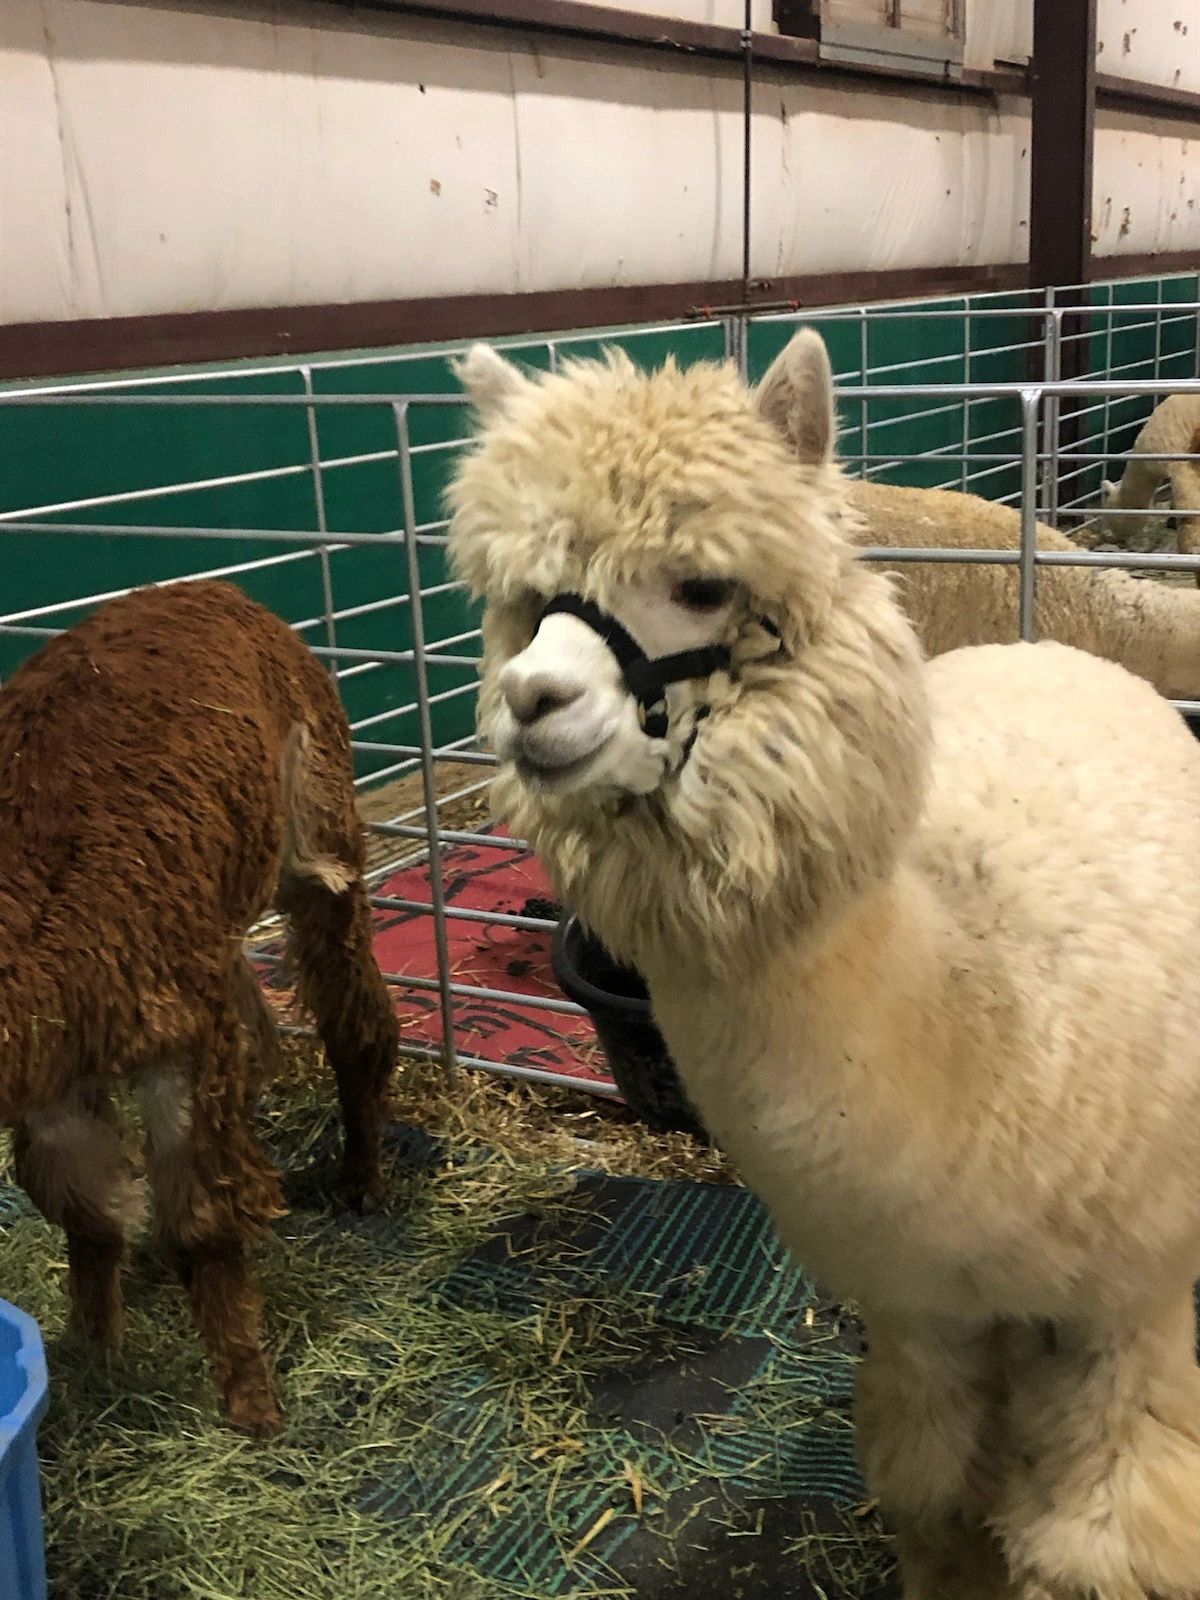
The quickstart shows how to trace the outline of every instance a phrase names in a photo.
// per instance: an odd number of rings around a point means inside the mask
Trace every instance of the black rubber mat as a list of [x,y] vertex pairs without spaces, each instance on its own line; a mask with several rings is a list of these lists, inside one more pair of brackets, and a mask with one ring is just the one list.
[[[897,1595],[887,1545],[854,1466],[851,1415],[852,1376],[860,1346],[858,1326],[786,1261],[759,1202],[739,1188],[586,1175],[578,1179],[570,1203],[542,1217],[510,1217],[433,1289],[450,1303],[519,1319],[540,1315],[553,1327],[556,1307],[586,1305],[588,1295],[619,1296],[628,1309],[630,1355],[587,1377],[588,1419],[579,1431],[579,1456],[549,1505],[540,1493],[523,1500],[518,1486],[496,1525],[470,1523],[445,1541],[445,1560],[508,1591],[551,1597],[630,1592],[660,1600],[879,1600]],[[428,1418],[429,1457],[420,1473],[381,1474],[365,1500],[372,1511],[403,1520],[437,1521],[501,1472],[514,1431],[492,1402],[485,1426],[477,1399],[490,1385],[484,1370],[463,1374],[456,1394],[439,1396]]]

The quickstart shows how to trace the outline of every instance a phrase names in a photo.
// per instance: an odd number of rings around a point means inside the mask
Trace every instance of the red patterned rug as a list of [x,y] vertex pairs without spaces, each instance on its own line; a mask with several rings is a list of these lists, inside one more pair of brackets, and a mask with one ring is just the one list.
[[[517,928],[452,916],[447,919],[451,978],[456,987],[507,992],[507,999],[477,993],[453,997],[457,1053],[579,1080],[612,1081],[588,1019],[520,1003],[519,995],[564,1001],[551,969],[550,930]],[[531,854],[501,844],[450,847],[443,852],[443,870],[447,907],[553,920],[559,913],[545,877]],[[438,969],[432,911],[375,908],[375,953],[385,973],[437,982]],[[440,1046],[443,1034],[439,991],[424,988],[395,990],[404,1043]],[[425,864],[401,870],[375,887],[378,898],[431,903],[430,878]],[[269,988],[280,989],[284,980],[276,966],[262,973]],[[278,957],[282,946],[267,946],[261,953]]]

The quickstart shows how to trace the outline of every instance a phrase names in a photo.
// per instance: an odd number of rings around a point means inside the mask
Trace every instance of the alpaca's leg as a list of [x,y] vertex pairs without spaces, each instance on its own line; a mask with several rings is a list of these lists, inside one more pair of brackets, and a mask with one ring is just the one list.
[[232,1009],[219,1020],[197,1075],[169,1067],[145,1076],[141,1088],[147,1137],[148,1163],[160,1230],[190,1297],[194,1319],[206,1348],[228,1418],[235,1428],[262,1437],[278,1433],[282,1424],[261,1339],[261,1299],[252,1279],[249,1256],[251,1240],[283,1210],[277,1175],[255,1144],[250,1124],[256,1076],[249,1062],[237,1011]]
[[998,1403],[996,1333],[988,1327],[869,1319],[869,1348],[860,1370],[857,1398],[858,1441],[866,1478],[885,1515],[897,1529],[906,1600],[997,1600],[1011,1593],[1000,1552],[986,1525],[992,1492],[988,1452]]
[[1022,1594],[1059,1600],[1195,1600],[1200,1593],[1200,1372],[1195,1363],[1195,1317],[1190,1293],[1125,1330],[1061,1329],[1054,1349],[1028,1339],[1011,1361],[1008,1418],[1012,1448],[995,1522],[1013,1570],[1025,1584]]
[[967,1522],[959,1518],[945,1518],[932,1525],[898,1526],[896,1537],[905,1600],[1019,1600],[1029,1600],[1021,1591],[1013,1586],[1002,1553],[994,1537],[976,1522]]
[[315,878],[284,877],[279,902],[290,918],[292,956],[296,966],[301,1001],[311,1010],[336,1077],[344,1127],[343,1185],[348,1203],[356,1209],[372,1209],[382,1201],[385,1188],[381,1164],[382,1136],[386,1118],[387,1088],[397,1055],[398,1026],[388,991],[373,953],[371,923],[366,889],[360,878],[338,893]]
[[16,1177],[46,1218],[66,1231],[73,1324],[84,1337],[113,1349],[120,1343],[123,1322],[120,1274],[127,1232],[142,1212],[142,1189],[122,1140],[120,1124],[106,1095],[99,1086],[78,1090],[59,1106],[28,1118],[15,1130]]
[[283,1425],[271,1376],[261,1342],[262,1300],[251,1275],[247,1241],[234,1238],[216,1238],[180,1247],[181,1275],[187,1288],[197,1329],[210,1355],[214,1377],[222,1396],[228,1421],[236,1430],[265,1439],[279,1434]]

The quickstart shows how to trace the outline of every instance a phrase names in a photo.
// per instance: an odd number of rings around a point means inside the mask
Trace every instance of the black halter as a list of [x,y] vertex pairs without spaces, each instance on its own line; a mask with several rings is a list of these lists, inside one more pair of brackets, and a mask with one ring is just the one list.
[[[611,649],[621,669],[625,684],[639,706],[643,729],[650,738],[666,737],[669,725],[665,701],[667,685],[682,681],[706,678],[717,671],[730,669],[733,649],[728,644],[713,644],[658,657],[649,657],[617,619],[593,602],[576,593],[564,592],[551,599],[542,611],[540,621],[553,614],[573,615],[592,629]],[[697,720],[708,713],[708,708],[703,706]]]

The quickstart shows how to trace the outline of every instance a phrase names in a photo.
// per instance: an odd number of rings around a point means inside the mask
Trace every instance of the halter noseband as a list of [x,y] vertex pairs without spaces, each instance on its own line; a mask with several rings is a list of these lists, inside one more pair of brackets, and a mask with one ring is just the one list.
[[[644,733],[653,738],[665,738],[669,725],[664,696],[667,686],[677,682],[705,678],[720,670],[728,670],[732,662],[732,646],[725,644],[715,644],[651,658],[617,619],[593,602],[576,593],[564,592],[551,599],[542,611],[540,621],[553,614],[572,615],[593,630],[611,649],[620,667],[627,688],[638,704]],[[708,707],[702,707],[696,721],[708,713]]]

